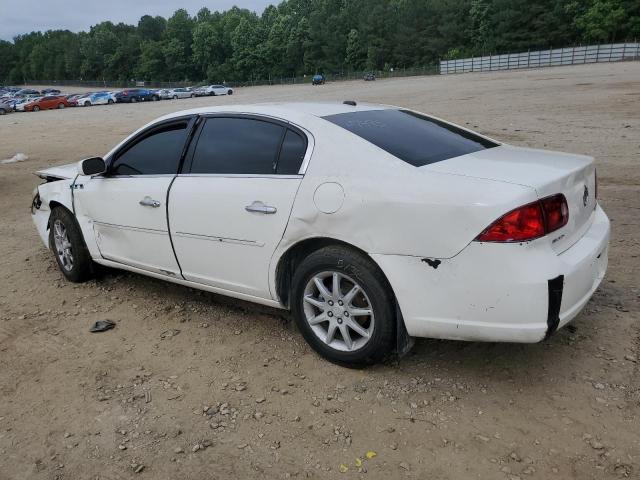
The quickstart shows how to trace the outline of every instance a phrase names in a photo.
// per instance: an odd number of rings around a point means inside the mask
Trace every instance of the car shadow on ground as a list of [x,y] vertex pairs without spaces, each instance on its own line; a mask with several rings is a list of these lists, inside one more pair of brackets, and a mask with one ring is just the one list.
[[[489,383],[513,381],[514,376],[530,371],[537,376],[543,376],[555,369],[558,365],[567,364],[576,354],[575,344],[589,338],[593,332],[589,322],[589,309],[579,315],[570,328],[561,329],[549,338],[535,344],[473,342],[417,338],[412,349],[402,359],[395,356],[380,364],[367,369],[367,373],[374,375],[391,372],[407,379],[420,375],[445,375],[449,377],[461,377]],[[256,329],[277,329],[297,337],[306,355],[316,355],[304,342],[297,329],[290,313],[286,311],[184,286],[137,274],[113,269],[104,269],[95,281],[98,286],[109,289],[114,288],[135,292],[142,297],[159,296],[170,303],[195,308],[199,315],[215,312],[220,309],[233,316],[237,315],[247,330]],[[594,297],[591,303],[605,304],[610,295],[606,291]],[[259,318],[262,323],[257,325],[253,322]]]

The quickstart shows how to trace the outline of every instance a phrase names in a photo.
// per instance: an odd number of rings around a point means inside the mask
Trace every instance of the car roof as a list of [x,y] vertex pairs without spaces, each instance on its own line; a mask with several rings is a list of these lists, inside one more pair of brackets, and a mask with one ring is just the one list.
[[324,117],[325,116],[363,111],[377,110],[398,109],[399,107],[378,104],[362,103],[358,103],[354,106],[340,102],[288,102],[284,103],[266,103],[238,105],[214,106],[210,106],[180,111],[160,117],[157,121],[166,120],[188,115],[201,115],[221,113],[239,113],[272,116],[284,119],[298,118],[304,116]]

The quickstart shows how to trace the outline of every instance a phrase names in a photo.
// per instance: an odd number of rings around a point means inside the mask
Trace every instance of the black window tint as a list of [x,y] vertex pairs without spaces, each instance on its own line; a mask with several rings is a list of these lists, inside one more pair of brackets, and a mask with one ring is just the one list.
[[187,127],[187,122],[168,126],[152,133],[136,143],[117,157],[111,168],[111,173],[115,175],[148,175],[171,174],[177,173],[178,166],[186,137]]
[[426,116],[403,110],[373,110],[331,115],[323,118],[361,137],[400,159],[414,166],[418,167],[497,146],[497,144],[464,130]]
[[251,119],[221,117],[208,119],[202,129],[195,151],[192,164],[191,173],[236,174],[273,174],[283,131],[283,127],[273,123]]
[[285,135],[277,165],[277,174],[290,175],[298,174],[306,152],[307,143],[305,139],[299,134],[289,129]]

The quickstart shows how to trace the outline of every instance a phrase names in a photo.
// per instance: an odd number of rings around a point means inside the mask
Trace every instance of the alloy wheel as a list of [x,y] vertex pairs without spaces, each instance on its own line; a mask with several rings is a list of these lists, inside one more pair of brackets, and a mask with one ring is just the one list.
[[304,291],[303,306],[306,321],[315,335],[325,344],[337,350],[351,352],[361,349],[367,344],[373,334],[375,323],[373,307],[363,287],[350,277],[342,273],[334,271],[326,271],[314,275],[307,284]]
[[67,230],[65,226],[61,220],[55,220],[54,225],[54,240],[57,256],[63,268],[67,271],[72,271],[74,264],[74,260],[71,242],[69,240]]

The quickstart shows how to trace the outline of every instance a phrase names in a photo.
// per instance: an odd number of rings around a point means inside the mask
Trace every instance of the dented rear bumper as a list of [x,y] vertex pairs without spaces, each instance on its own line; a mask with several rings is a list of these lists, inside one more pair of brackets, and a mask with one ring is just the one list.
[[426,262],[422,258],[398,255],[372,255],[389,279],[401,309],[410,336],[477,341],[536,342],[569,322],[581,311],[600,283],[606,271],[610,228],[609,219],[598,205],[589,229],[574,245],[558,255],[547,238],[521,244],[472,243],[455,257]]

